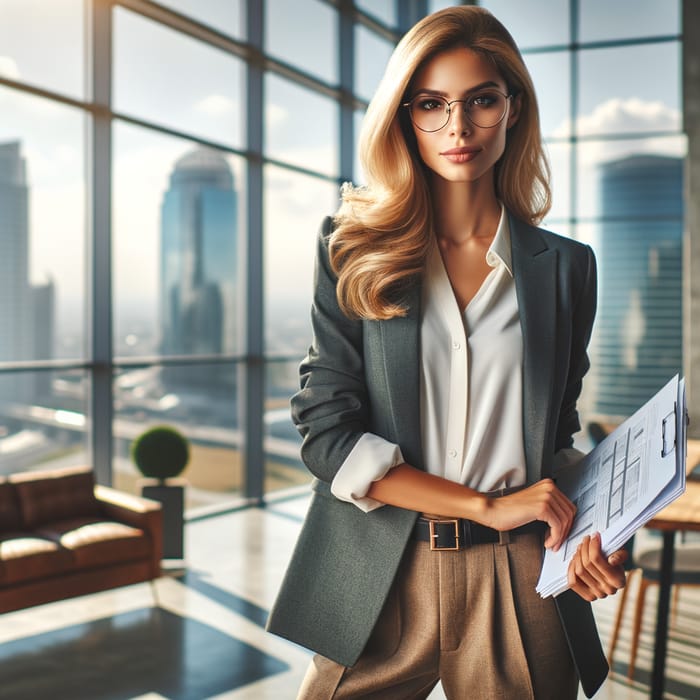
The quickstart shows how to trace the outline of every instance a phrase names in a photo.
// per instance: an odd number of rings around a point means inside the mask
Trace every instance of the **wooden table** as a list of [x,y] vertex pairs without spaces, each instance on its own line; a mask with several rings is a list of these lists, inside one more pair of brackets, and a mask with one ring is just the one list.
[[700,439],[687,439],[687,449],[686,472],[689,475],[695,466],[700,466]]
[[[686,492],[675,501],[661,511],[645,525],[649,529],[662,530],[663,544],[660,573],[655,644],[651,693],[650,697],[654,700],[662,700],[665,680],[665,664],[667,648],[669,605],[674,563],[675,532],[684,531],[700,531],[700,481],[689,481],[686,485]],[[700,440],[688,440],[687,472],[693,469],[698,460],[691,461],[691,443],[694,443],[693,452],[700,460]]]

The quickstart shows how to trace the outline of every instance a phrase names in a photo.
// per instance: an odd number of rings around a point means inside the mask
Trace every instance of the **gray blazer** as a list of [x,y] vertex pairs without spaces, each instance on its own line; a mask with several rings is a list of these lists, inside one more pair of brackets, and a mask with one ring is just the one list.
[[[368,513],[332,496],[329,484],[361,435],[367,430],[399,445],[408,464],[423,469],[419,408],[420,283],[407,292],[408,315],[386,321],[349,320],[340,310],[336,298],[336,278],[330,267],[327,245],[333,222],[328,218],[323,222],[318,243],[312,316],[314,339],[301,368],[301,389],[292,399],[292,416],[303,437],[302,459],[314,475],[312,500],[292,558],[268,622],[268,630],[347,666],[352,666],[364,648],[388,594],[418,513],[388,505]],[[573,435],[580,428],[576,404],[589,363],[586,352],[596,307],[596,270],[593,252],[586,246],[510,218],[513,269],[522,327],[524,362],[523,390],[524,434],[528,484],[550,475],[556,452],[573,444]],[[570,590],[555,599],[585,693],[590,697],[605,679],[608,669],[589,604]]]

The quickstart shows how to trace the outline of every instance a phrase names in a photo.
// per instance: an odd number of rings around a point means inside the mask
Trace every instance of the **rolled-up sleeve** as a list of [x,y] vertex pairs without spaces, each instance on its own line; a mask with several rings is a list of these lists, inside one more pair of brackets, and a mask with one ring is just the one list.
[[365,433],[360,437],[334,477],[331,486],[331,493],[340,500],[352,503],[365,512],[369,512],[380,507],[385,504],[366,496],[373,482],[379,480],[385,476],[390,469],[404,462],[403,456],[399,446],[371,433]]

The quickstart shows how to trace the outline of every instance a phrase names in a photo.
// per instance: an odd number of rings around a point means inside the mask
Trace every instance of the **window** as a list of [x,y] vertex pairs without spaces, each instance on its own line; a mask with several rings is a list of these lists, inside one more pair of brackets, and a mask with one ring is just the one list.
[[[364,107],[374,93],[399,34],[398,3],[256,0],[132,0],[95,15],[112,37],[112,56],[94,77],[105,104],[92,101],[92,32],[86,32],[93,6],[83,0],[0,0],[0,297],[0,459],[6,472],[94,461],[100,479],[135,492],[141,487],[128,453],[133,440],[148,424],[166,422],[178,426],[191,442],[189,513],[225,507],[241,496],[256,498],[309,481],[299,459],[299,437],[288,415],[288,400],[298,384],[297,369],[310,341],[309,317],[316,238],[322,218],[337,210],[340,179],[363,180],[358,161],[340,163],[340,143],[358,135]],[[682,162],[687,148],[680,125],[680,4],[633,0],[563,2],[491,0],[482,3],[506,24],[520,44],[538,90],[544,135],[554,175],[553,204],[546,226],[592,244],[598,253],[601,299],[585,408],[609,414],[624,413],[680,362],[679,274],[682,218]],[[111,445],[104,444],[104,419],[112,422]],[[93,263],[112,279],[93,279]],[[89,323],[102,311],[112,324]],[[352,45],[340,52],[342,28]],[[431,12],[453,3],[430,1]],[[625,390],[610,380],[623,375]]]

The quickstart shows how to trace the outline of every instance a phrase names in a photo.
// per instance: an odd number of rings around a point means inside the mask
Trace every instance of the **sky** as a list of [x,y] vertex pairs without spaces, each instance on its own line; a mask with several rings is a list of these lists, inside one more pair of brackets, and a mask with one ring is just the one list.
[[[0,142],[20,139],[27,162],[30,188],[31,276],[36,283],[52,277],[57,283],[59,314],[83,316],[87,208],[84,179],[87,123],[82,111],[0,86]],[[115,14],[113,101],[115,109],[236,148],[245,142],[241,106],[244,74],[242,61],[117,8]],[[579,216],[595,215],[598,204],[595,193],[596,164],[636,151],[685,154],[684,137],[646,139],[643,132],[680,129],[679,49],[676,44],[655,44],[648,46],[584,51],[580,55],[581,84],[577,130],[587,137],[615,131],[640,132],[639,141],[592,141],[580,149]],[[161,201],[175,161],[192,147],[191,141],[116,122],[113,131],[113,186],[114,282],[117,315],[137,306],[155,318]],[[80,0],[0,0],[0,75],[46,87],[77,99],[85,99],[81,45],[84,38]],[[338,199],[335,185],[268,165],[265,174],[266,288],[272,303],[296,303],[305,309],[311,293],[314,239],[322,217],[334,210]],[[336,171],[337,111],[330,101],[272,75],[264,84],[269,103],[264,118],[266,153],[273,158],[332,174]],[[301,67],[332,83],[337,73],[333,46],[324,32],[334,21],[328,6],[320,6],[320,26],[302,22],[298,3],[270,0],[272,11],[266,41],[283,61],[298,55]],[[666,2],[582,0],[582,32],[595,40],[655,30],[672,34],[678,23],[675,0]],[[570,87],[565,53],[524,53],[538,92],[545,137],[567,138],[572,126],[567,112]],[[565,3],[548,3],[541,24],[521,21],[514,1],[495,0],[483,3],[501,17],[525,49],[546,36],[558,41],[558,11]],[[361,62],[356,67],[358,92],[369,98],[390,52],[386,42],[371,38],[363,28],[357,36]],[[235,2],[211,0],[193,5],[185,0],[169,0],[164,3],[182,11],[190,7],[237,35],[241,29]],[[549,145],[554,175],[555,204],[551,218],[569,216],[568,145]],[[242,158],[228,157],[239,188],[244,181]],[[318,0],[302,0],[313,10]],[[376,15],[387,12],[381,2]]]

